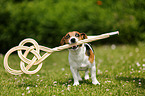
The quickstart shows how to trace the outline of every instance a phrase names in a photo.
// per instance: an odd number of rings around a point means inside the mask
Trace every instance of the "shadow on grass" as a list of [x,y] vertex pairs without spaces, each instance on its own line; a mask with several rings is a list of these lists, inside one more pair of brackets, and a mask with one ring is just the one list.
[[124,81],[128,81],[135,84],[135,86],[141,88],[145,89],[145,79],[144,78],[140,78],[136,77],[135,78],[129,77],[117,77],[116,79],[120,81],[123,80]]
[[[68,85],[73,85],[74,81],[73,78],[69,78],[64,81],[62,82],[59,82],[60,85],[64,85],[65,83],[66,87]],[[83,79],[85,78],[81,78],[84,80],[78,82],[81,84],[92,84],[93,85],[90,79],[88,80]]]
[[18,87],[28,87],[28,86],[32,87],[36,87],[36,85],[30,84],[19,84]]
[[43,87],[47,85],[48,86],[53,86],[53,84],[48,84],[47,82],[44,86],[44,83],[36,84],[38,83],[34,84],[27,83],[23,84],[19,84],[16,86],[21,87],[35,87],[35,88],[39,86],[39,87]]

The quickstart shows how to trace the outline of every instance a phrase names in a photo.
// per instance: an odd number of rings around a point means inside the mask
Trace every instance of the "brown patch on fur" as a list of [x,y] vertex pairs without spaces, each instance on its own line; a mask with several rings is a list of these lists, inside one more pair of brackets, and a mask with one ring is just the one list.
[[65,43],[65,37],[63,37],[60,42],[61,45],[64,45]]
[[90,57],[88,58],[91,63],[95,62],[94,61],[94,56],[95,58],[93,51],[87,46],[86,45],[86,50],[85,54]]
[[83,39],[87,39],[87,35],[85,33],[81,33],[81,37],[82,41]]
[[92,64],[94,61],[94,54],[92,50],[89,50],[90,54],[89,56],[89,60]]

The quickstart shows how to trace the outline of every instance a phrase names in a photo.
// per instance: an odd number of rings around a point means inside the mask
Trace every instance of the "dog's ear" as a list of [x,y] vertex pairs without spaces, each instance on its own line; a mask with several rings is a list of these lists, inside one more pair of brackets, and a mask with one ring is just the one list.
[[60,42],[61,45],[64,45],[65,43],[65,37],[63,37]]
[[85,39],[87,39],[87,35],[85,33],[81,33],[82,40]]

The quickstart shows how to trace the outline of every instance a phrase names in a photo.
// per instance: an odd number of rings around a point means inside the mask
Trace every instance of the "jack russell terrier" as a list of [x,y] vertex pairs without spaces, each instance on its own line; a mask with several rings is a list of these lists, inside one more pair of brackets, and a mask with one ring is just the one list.
[[[85,43],[80,45],[75,45],[69,49],[68,48],[69,52],[69,59],[70,69],[72,73],[74,80],[74,84],[72,85],[76,86],[79,85],[79,79],[81,82],[82,78],[80,76],[79,71],[85,71],[85,80],[89,79],[89,70],[87,69],[91,69],[91,74],[92,82],[95,86],[97,84],[101,85],[100,84],[96,78],[96,73],[95,58],[93,50],[89,44]],[[74,32],[69,32],[62,38],[60,44],[61,42],[61,45],[67,44],[71,44],[75,43],[80,40],[87,39],[87,35],[84,33],[80,33],[76,31],[72,31]]]

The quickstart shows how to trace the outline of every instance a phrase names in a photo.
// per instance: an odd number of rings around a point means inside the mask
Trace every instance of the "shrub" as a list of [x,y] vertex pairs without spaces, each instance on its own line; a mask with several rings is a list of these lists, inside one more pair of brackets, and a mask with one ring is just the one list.
[[106,32],[119,30],[121,35],[96,42],[101,44],[106,43],[131,44],[135,44],[140,41],[144,41],[145,35],[144,20],[145,22],[145,11],[144,13],[145,6],[145,2],[142,0],[136,2],[136,0],[127,1],[123,0],[119,1],[117,0],[111,1],[113,0],[102,0],[100,4],[97,3],[97,0],[74,0],[70,1],[62,0],[25,0],[6,0],[8,1],[1,0],[0,7],[1,11],[0,12],[0,39],[0,47],[1,45],[0,53],[6,52],[10,48],[17,45],[23,39],[28,38],[32,38],[38,40],[39,44],[51,47],[58,46],[61,38],[69,31],[77,30],[77,31],[86,33],[89,35],[96,35],[101,34]]

